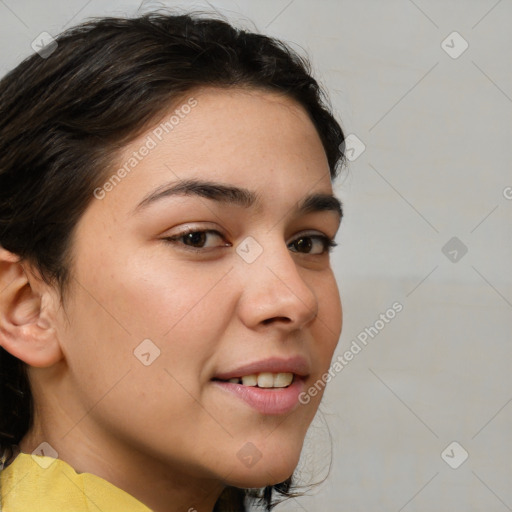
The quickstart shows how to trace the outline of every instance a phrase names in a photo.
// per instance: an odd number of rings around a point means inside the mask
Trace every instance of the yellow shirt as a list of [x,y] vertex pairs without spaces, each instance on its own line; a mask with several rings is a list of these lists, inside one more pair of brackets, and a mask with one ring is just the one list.
[[19,453],[12,463],[0,472],[0,512],[7,512],[152,512],[149,508],[124,491],[98,476],[88,473],[78,473],[66,462],[46,456]]

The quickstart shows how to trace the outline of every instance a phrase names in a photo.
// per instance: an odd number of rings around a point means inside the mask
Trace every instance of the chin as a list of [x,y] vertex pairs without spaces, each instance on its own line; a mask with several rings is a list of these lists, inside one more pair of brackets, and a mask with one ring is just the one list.
[[[229,485],[244,488],[260,488],[280,483],[288,479],[294,472],[298,464],[300,456],[300,450],[273,449],[265,450],[260,455],[255,453],[251,461],[250,456],[242,457],[242,462],[236,465],[235,469],[229,477]],[[252,446],[247,446],[247,454],[253,450]],[[257,461],[256,462],[256,457],[260,457]]]

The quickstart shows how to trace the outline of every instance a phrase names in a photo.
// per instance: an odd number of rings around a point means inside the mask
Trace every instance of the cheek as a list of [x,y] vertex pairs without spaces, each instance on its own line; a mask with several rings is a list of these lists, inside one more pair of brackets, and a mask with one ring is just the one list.
[[[70,327],[64,335],[67,359],[76,376],[78,384],[88,382],[86,388],[92,403],[129,370],[145,367],[137,355],[141,356],[138,346],[145,347],[144,354],[150,352],[149,360],[158,355],[149,369],[166,368],[186,383],[197,386],[197,380],[204,363],[215,349],[215,339],[219,339],[229,319],[229,299],[222,284],[223,269],[196,270],[192,272],[178,261],[168,261],[164,258],[139,258],[135,255],[124,257],[124,264],[94,261],[92,253],[87,265],[80,266],[73,302],[68,312]],[[196,380],[194,385],[192,374]]]
[[315,292],[318,299],[318,317],[316,321],[316,328],[324,331],[323,338],[326,341],[322,345],[332,354],[338,342],[342,328],[342,306],[338,287],[333,272],[329,271],[316,283]]
[[191,268],[183,263],[171,261],[169,264],[131,268],[129,272],[130,278],[121,280],[115,293],[120,315],[124,318],[131,331],[140,339],[153,337],[164,345],[180,344],[195,350],[199,344],[207,345],[212,333],[218,331],[225,325],[226,319],[232,309],[221,282],[225,273],[221,268]]
[[[174,265],[172,274],[145,265],[135,266],[130,262],[122,269],[114,269],[106,274],[82,273],[83,283],[75,295],[75,301],[69,312],[70,329],[65,333],[67,350],[66,356],[73,375],[74,390],[82,408],[90,412],[91,419],[126,439],[146,436],[158,438],[165,434],[169,446],[183,445],[183,432],[194,432],[194,439],[201,438],[201,425],[207,433],[218,427],[204,412],[195,399],[201,397],[203,384],[208,377],[206,372],[207,362],[218,349],[218,343],[233,317],[233,303],[222,278],[225,272],[196,272],[191,275]],[[144,340],[146,344],[143,351],[137,349]],[[85,275],[94,276],[85,282]],[[84,414],[77,412],[76,417],[80,418]],[[131,421],[126,422],[127,413]]]
[[309,396],[308,402],[311,420],[318,407],[326,387],[323,377],[330,369],[332,358],[340,337],[342,326],[342,307],[338,288],[333,272],[324,274],[316,283],[315,291],[318,298],[318,314],[312,326],[313,344],[311,352],[315,370],[306,384],[306,390]]

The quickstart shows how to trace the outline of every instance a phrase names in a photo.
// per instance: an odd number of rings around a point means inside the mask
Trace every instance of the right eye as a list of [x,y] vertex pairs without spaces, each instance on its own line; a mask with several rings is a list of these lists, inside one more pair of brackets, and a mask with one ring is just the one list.
[[212,249],[218,247],[231,247],[230,243],[226,241],[222,234],[215,230],[196,230],[190,229],[181,233],[168,237],[162,239],[169,243],[183,245],[195,249]]

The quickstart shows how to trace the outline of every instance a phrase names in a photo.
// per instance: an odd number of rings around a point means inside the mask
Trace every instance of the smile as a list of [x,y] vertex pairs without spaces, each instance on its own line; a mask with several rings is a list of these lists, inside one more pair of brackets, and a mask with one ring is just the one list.
[[237,384],[241,384],[245,386],[263,388],[286,388],[292,384],[294,377],[294,373],[278,373],[262,372],[262,373],[230,378],[226,382]]

